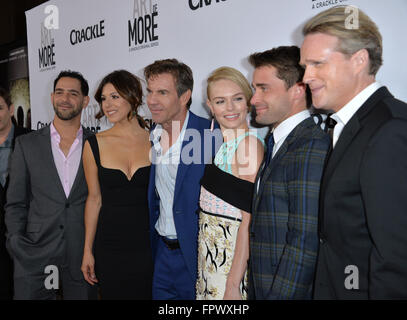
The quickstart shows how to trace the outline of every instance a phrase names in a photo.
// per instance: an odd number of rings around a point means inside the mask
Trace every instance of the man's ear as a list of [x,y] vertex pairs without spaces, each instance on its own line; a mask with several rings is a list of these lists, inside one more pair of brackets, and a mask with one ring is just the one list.
[[89,96],[85,96],[83,102],[83,109],[85,109],[88,105],[90,100]]
[[306,86],[303,82],[299,82],[295,84],[291,87],[292,91],[292,98],[295,100],[302,99],[305,95],[306,90]]
[[9,111],[11,116],[15,115],[14,114],[14,109],[15,111],[14,104],[11,104],[9,107]]
[[368,51],[365,49],[360,49],[351,56],[352,64],[353,62],[354,70],[357,72],[355,73],[359,73],[363,70],[366,69],[369,74],[369,63],[370,65],[369,55]]
[[189,89],[183,93],[180,97],[181,105],[186,106],[189,101],[191,97],[192,93],[190,89]]

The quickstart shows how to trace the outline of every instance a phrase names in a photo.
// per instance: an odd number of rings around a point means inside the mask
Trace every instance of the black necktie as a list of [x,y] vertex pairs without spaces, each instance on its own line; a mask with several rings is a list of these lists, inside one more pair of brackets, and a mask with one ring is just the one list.
[[264,168],[268,167],[271,161],[273,153],[273,149],[275,144],[273,133],[271,133],[268,138],[267,143],[267,148],[265,164]]
[[263,160],[263,165],[260,170],[261,170],[259,176],[258,175],[257,188],[257,192],[259,187],[259,186],[262,179],[265,171],[266,169],[269,165],[271,161],[273,152],[274,144],[275,144],[274,139],[273,133],[270,133],[268,137],[266,137],[266,141],[267,149],[265,153],[265,156]]
[[325,130],[329,135],[331,139],[331,144],[333,140],[333,134],[334,128],[337,123],[337,121],[332,118],[332,114],[328,114],[326,121],[325,120],[326,125]]

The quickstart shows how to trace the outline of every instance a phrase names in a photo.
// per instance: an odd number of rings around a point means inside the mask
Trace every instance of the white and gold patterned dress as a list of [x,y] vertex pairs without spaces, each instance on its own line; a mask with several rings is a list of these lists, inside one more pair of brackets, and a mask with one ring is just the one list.
[[[249,131],[230,141],[223,143],[216,155],[213,164],[207,164],[201,184],[199,227],[198,244],[198,276],[196,286],[196,300],[221,300],[224,296],[227,277],[230,271],[234,255],[236,240],[242,217],[241,210],[250,212],[253,189],[253,183],[238,178],[232,175],[231,164],[239,143],[248,135],[253,135],[258,138],[255,132]],[[247,273],[246,271],[240,285],[242,299],[247,299]]]

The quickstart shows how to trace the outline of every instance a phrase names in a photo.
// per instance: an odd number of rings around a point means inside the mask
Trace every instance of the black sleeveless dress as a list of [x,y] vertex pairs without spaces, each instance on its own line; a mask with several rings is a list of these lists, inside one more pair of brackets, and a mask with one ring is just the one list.
[[152,277],[153,267],[150,243],[148,202],[147,194],[150,166],[139,168],[129,181],[121,170],[101,167],[97,139],[94,135],[88,138],[98,169],[98,174],[102,200],[102,206],[100,210],[94,244],[95,268],[96,276],[99,281],[101,299],[152,299]]

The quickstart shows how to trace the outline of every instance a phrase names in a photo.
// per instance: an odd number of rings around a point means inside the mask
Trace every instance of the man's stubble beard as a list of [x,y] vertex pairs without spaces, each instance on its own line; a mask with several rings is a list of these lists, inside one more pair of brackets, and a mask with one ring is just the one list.
[[[80,115],[83,109],[83,107],[78,107],[77,109],[73,108],[67,113],[60,112],[57,106],[53,105],[54,111],[57,117],[62,120],[67,121],[71,120]],[[71,104],[70,106],[72,106]]]

